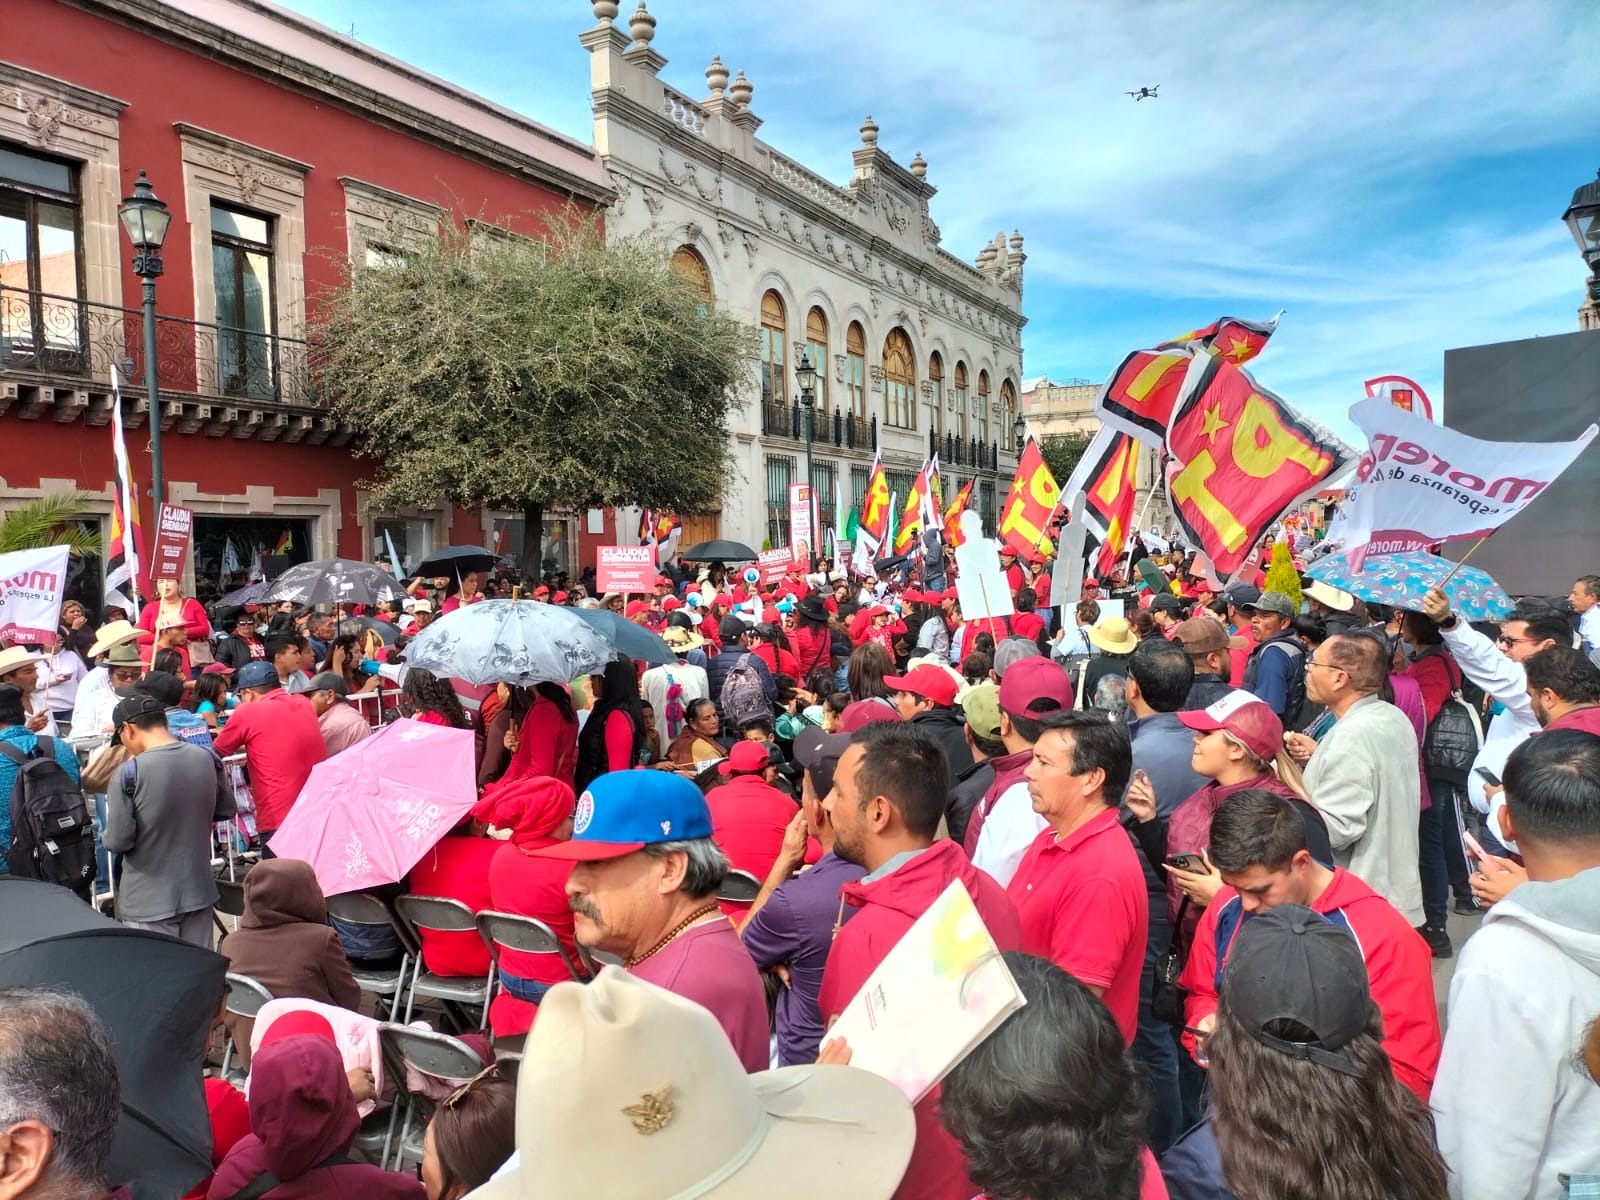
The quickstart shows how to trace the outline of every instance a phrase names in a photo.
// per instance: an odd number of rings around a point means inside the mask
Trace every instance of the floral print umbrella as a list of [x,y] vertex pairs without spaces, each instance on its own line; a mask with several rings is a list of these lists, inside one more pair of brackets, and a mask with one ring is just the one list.
[[1362,570],[1352,571],[1343,556],[1329,555],[1308,567],[1307,576],[1348,592],[1361,599],[1388,606],[1421,612],[1422,598],[1431,587],[1442,586],[1453,611],[1465,621],[1497,620],[1508,614],[1515,605],[1510,596],[1485,571],[1421,551],[1367,557]]
[[615,645],[567,608],[529,600],[488,600],[461,607],[432,621],[405,649],[405,666],[427,669],[437,675],[455,677],[477,686],[502,682],[523,686],[544,682],[565,682],[601,670],[617,653]]

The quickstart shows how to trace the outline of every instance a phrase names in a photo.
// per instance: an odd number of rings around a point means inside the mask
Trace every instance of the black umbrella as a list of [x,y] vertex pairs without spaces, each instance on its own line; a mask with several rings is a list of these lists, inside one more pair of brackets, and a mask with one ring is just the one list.
[[722,539],[717,539],[699,544],[679,552],[679,558],[694,562],[717,562],[726,563],[755,562],[758,557],[758,553],[740,542]]
[[618,652],[630,658],[654,664],[675,663],[678,655],[656,633],[610,610],[574,608],[568,610],[594,628],[617,648]]
[[469,572],[490,570],[498,563],[498,556],[482,547],[450,546],[441,549],[428,556],[416,568],[417,575],[432,578],[443,577],[456,578]]
[[211,1132],[202,1079],[204,1045],[222,995],[226,958],[168,935],[129,928],[103,917],[63,887],[0,874],[0,986],[67,989],[83,997],[107,1027],[116,1054],[121,1082],[122,1114],[113,1142],[109,1172],[112,1184],[131,1183],[134,1200],[177,1197],[211,1172]]
[[350,617],[341,622],[338,628],[340,634],[354,633],[358,634],[367,631],[375,632],[386,646],[391,645],[397,640],[399,632],[395,625],[379,618],[369,617]]
[[373,604],[387,600],[403,600],[406,595],[403,587],[388,571],[364,562],[335,558],[309,562],[289,568],[273,582],[266,596],[266,602],[290,601],[304,605],[327,604]]
[[268,592],[272,585],[265,581],[255,581],[235,590],[219,598],[215,603],[217,608],[236,608],[253,604],[258,605],[264,603]]

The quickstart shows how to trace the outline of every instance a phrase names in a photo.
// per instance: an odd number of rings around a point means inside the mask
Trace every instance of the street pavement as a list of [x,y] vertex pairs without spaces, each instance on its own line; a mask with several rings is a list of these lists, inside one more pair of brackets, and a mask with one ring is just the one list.
[[1464,916],[1451,911],[1446,926],[1456,953],[1449,959],[1435,959],[1433,963],[1433,979],[1441,1026],[1445,1025],[1448,993],[1455,966],[1467,938],[1476,931],[1482,920],[1482,915]]

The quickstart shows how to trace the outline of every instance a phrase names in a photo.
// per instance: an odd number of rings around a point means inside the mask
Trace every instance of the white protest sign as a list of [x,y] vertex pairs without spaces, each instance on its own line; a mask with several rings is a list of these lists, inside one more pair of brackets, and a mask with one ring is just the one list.
[[1349,411],[1350,419],[1368,435],[1369,447],[1359,460],[1346,509],[1330,526],[1326,540],[1337,545],[1357,569],[1367,556],[1415,551],[1449,539],[1487,536],[1525,509],[1581,454],[1600,430],[1592,423],[1575,441],[1559,443],[1491,442],[1473,438],[1390,404],[1387,399],[1375,398],[1356,403]]
[[53,645],[59,626],[59,617],[67,575],[69,548],[63,545],[0,554],[0,640],[10,644],[32,644]]
[[954,552],[958,568],[957,591],[963,617],[968,620],[1008,616],[1015,611],[1008,582],[999,565],[999,541],[983,536],[983,523],[980,514],[970,510],[962,513],[960,519],[963,542]]

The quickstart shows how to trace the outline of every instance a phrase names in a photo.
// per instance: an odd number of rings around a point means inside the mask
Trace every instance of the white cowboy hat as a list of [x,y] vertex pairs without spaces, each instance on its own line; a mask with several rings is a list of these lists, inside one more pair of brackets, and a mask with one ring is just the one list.
[[559,982],[544,997],[519,1068],[516,1125],[519,1165],[469,1194],[475,1200],[526,1200],[549,1196],[641,1200],[691,1196],[703,1200],[890,1200],[909,1161],[916,1130],[909,1102],[893,1083],[856,1067],[801,1065],[747,1076],[717,1020],[701,1006],[616,968],[607,966],[590,986]]
[[114,646],[136,640],[142,631],[127,620],[120,620],[111,622],[99,628],[88,653],[90,659],[96,658],[105,653]]
[[1319,580],[1310,580],[1303,589],[1305,596],[1319,602],[1336,611],[1346,613],[1351,612],[1355,604],[1355,597],[1350,593],[1333,587]]
[[0,677],[28,664],[43,661],[44,656],[23,646],[14,646],[4,650],[0,650]]

